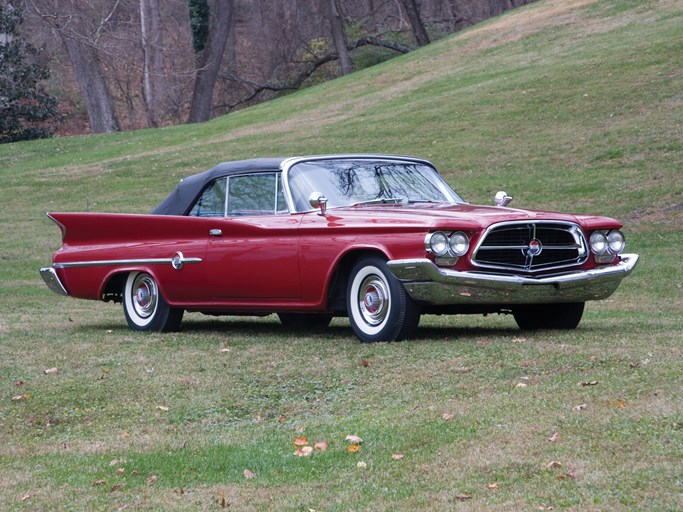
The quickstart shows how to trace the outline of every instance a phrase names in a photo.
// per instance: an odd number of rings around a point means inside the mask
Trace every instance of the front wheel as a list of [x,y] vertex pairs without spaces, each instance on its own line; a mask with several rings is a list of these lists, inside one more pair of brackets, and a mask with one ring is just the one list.
[[416,329],[420,318],[420,312],[418,307],[409,296],[402,285],[389,270],[384,260],[377,256],[368,256],[359,260],[353,267],[350,274],[347,291],[347,307],[350,323],[357,337],[363,342],[398,341],[411,336]]
[[517,307],[513,311],[514,318],[520,329],[527,330],[549,329],[570,330],[575,329],[581,320],[585,304],[583,301],[578,303],[542,304],[525,305]]
[[164,332],[175,331],[179,329],[184,310],[170,307],[159,291],[156,281],[150,274],[143,272],[133,272],[128,275],[124,288],[123,301],[124,313],[128,324],[133,331],[151,331]]

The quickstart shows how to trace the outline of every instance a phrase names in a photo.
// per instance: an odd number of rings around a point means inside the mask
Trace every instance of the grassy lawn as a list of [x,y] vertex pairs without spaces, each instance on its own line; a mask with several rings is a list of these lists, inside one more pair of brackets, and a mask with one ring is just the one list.
[[[0,234],[0,510],[426,511],[431,510],[682,510],[683,502],[683,237],[683,6],[675,0],[542,0],[420,50],[349,76],[205,124],[100,136],[75,137],[0,146]],[[228,159],[329,152],[388,152],[429,157],[466,201],[491,203],[496,190],[506,189],[519,207],[606,214],[623,220],[629,251],[642,255],[638,268],[610,300],[590,304],[577,331],[521,333],[509,316],[423,317],[417,339],[401,343],[364,345],[355,340],[346,319],[336,319],[328,330],[305,333],[284,332],[276,318],[214,318],[186,314],[182,333],[140,335],[128,330],[120,306],[61,298],[46,289],[37,273],[59,246],[59,230],[45,217],[45,211],[149,212],[181,178]],[[295,439],[304,437],[309,446],[324,443],[308,457],[296,457]],[[364,439],[357,452],[349,449],[348,434]]]

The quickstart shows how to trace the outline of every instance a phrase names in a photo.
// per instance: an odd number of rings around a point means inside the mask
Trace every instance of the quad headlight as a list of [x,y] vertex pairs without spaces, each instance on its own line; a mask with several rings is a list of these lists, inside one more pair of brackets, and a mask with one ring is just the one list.
[[438,257],[442,257],[447,255],[449,250],[449,241],[448,237],[445,232],[438,231],[428,235],[429,239],[425,241],[426,246],[428,251]]
[[625,240],[623,234],[618,230],[607,231],[601,230],[594,232],[591,236],[589,241],[591,250],[594,253],[596,262],[601,263],[611,262],[615,256],[621,253],[625,247]]
[[428,233],[425,238],[425,247],[428,252],[439,258],[447,257],[452,258],[460,257],[467,253],[469,246],[469,239],[465,233],[461,232],[453,232],[449,234],[442,231],[435,231],[437,232]]
[[622,252],[625,247],[625,239],[622,233],[618,230],[612,230],[607,235],[607,241],[610,252],[614,254],[618,254]]

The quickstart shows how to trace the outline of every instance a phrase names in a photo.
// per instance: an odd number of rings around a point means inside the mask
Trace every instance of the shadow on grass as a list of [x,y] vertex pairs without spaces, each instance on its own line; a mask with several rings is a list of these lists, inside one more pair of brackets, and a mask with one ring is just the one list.
[[[342,317],[334,319],[331,325],[325,328],[315,327],[300,329],[285,328],[274,315],[264,317],[252,316],[236,317],[232,316],[214,317],[191,317],[183,321],[180,331],[174,335],[213,334],[249,338],[301,338],[316,337],[320,339],[354,342],[358,342],[347,320]],[[512,324],[508,327],[492,322],[491,326],[481,325],[467,325],[466,320],[457,324],[443,325],[420,325],[415,335],[407,342],[429,342],[480,341],[487,338],[524,336],[525,333]],[[124,322],[84,326],[77,329],[81,331],[107,331],[118,334],[127,334],[132,333]]]

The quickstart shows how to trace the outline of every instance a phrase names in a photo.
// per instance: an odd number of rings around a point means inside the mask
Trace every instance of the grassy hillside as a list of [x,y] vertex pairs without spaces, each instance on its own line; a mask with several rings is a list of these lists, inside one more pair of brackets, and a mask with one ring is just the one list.
[[[683,334],[683,6],[676,0],[541,0],[418,51],[352,75],[205,124],[129,133],[57,139],[0,146],[2,262],[0,278],[0,506],[12,510],[219,510],[224,504],[231,510],[536,510],[550,507],[583,510],[679,510],[683,505]],[[462,197],[472,202],[491,203],[495,191],[505,188],[515,199],[514,206],[611,215],[624,221],[629,251],[641,253],[639,268],[610,300],[589,305],[580,329],[571,333],[549,332],[522,338],[510,318],[424,318],[418,339],[401,344],[359,346],[344,320],[336,320],[329,332],[300,336],[284,333],[275,319],[212,320],[189,315],[183,334],[141,336],[127,331],[120,307],[61,298],[48,291],[36,273],[59,245],[59,232],[45,217],[46,210],[149,212],[181,178],[229,159],[339,152],[372,152],[410,154],[431,159]],[[307,458],[294,457],[294,438],[299,435],[329,442],[329,449]],[[366,439],[359,453],[347,453],[344,438],[349,433]]]

